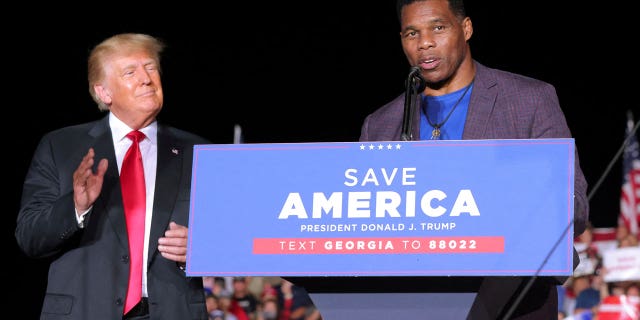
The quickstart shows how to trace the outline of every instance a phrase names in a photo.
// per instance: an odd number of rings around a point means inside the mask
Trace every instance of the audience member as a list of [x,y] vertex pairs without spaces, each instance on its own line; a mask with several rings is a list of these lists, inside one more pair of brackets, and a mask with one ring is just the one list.
[[267,298],[262,300],[260,304],[259,311],[257,316],[257,320],[278,320],[279,310],[278,302],[276,297],[268,296]]
[[222,290],[219,299],[220,309],[224,312],[225,316],[225,320],[231,319],[236,320],[251,320],[244,310],[233,301],[233,294],[226,290]]
[[259,301],[255,295],[249,290],[248,283],[249,279],[245,277],[235,277],[233,280],[233,295],[232,299],[233,303],[242,308],[250,320],[255,320],[257,315],[257,308]]
[[282,279],[280,285],[276,286],[278,293],[278,298],[280,309],[280,313],[279,320],[305,320],[307,309],[314,305],[313,304],[308,294],[304,288],[296,285],[287,280]]

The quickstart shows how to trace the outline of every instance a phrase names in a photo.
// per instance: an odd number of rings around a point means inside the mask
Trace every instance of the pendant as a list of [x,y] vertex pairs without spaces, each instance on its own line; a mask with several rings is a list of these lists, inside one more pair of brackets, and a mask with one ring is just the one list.
[[439,140],[440,138],[440,130],[439,126],[435,126],[432,131],[431,141],[432,140]]

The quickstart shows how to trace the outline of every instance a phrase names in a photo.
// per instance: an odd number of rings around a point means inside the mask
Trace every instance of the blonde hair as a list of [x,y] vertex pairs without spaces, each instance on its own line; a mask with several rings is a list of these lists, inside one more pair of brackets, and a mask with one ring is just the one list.
[[88,60],[88,78],[89,92],[93,99],[97,104],[100,110],[105,111],[109,109],[109,106],[103,103],[97,95],[94,89],[95,85],[104,79],[105,73],[104,67],[107,61],[114,56],[139,51],[144,51],[150,54],[156,62],[160,72],[160,56],[165,47],[164,42],[159,39],[149,35],[137,33],[123,33],[112,36],[101,42],[91,50]]

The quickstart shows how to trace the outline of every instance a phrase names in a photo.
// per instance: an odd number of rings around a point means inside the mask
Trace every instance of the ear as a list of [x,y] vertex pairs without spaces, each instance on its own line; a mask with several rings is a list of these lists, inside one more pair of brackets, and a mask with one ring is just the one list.
[[465,18],[462,23],[462,25],[464,32],[465,40],[468,41],[471,37],[473,33],[473,28],[471,19],[469,17],[465,17]]
[[94,84],[94,89],[97,95],[104,104],[109,105],[111,104],[112,100],[111,96],[111,92],[106,88],[99,84]]

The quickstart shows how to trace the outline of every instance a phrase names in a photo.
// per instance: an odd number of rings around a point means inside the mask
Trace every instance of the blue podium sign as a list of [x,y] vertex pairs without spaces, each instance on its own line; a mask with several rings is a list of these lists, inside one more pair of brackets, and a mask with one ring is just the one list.
[[187,264],[187,274],[193,276],[481,276],[523,275],[568,276],[572,274],[573,227],[574,139],[505,140],[472,140],[251,144],[195,145],[194,152]]

